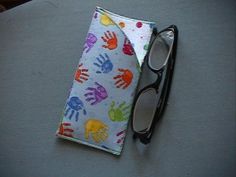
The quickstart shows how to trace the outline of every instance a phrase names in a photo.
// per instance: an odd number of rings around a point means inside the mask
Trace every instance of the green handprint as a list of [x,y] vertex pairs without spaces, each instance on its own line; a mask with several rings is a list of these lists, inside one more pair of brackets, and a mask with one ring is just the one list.
[[115,108],[115,103],[113,100],[110,106],[110,109],[108,113],[109,117],[112,121],[116,121],[118,122],[128,120],[130,112],[131,105],[128,105],[127,107],[126,102],[121,103],[118,107]]

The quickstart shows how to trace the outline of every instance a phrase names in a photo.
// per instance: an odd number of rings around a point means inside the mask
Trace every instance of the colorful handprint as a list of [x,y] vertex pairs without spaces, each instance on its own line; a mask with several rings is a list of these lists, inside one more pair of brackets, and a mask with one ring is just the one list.
[[[83,114],[86,115],[86,110],[85,110],[83,102],[77,97],[75,96],[73,97],[71,97],[68,102],[67,101],[66,108],[64,114],[65,118],[66,117],[69,115],[69,119],[72,119],[72,117],[75,117],[75,118],[77,122],[79,118],[79,111],[82,110],[83,110]],[[69,113],[69,111],[70,112],[70,116]],[[74,115],[75,113],[75,116]]]
[[123,143],[125,138],[126,132],[125,128],[124,130],[119,131],[116,135],[118,139],[117,139],[116,143],[120,145],[120,147]]
[[96,58],[98,62],[99,63],[94,63],[95,66],[99,67],[99,70],[95,72],[98,73],[108,73],[113,69],[113,65],[108,55],[105,53],[104,56],[102,54],[98,55],[101,57],[96,57]]
[[96,143],[100,143],[101,141],[105,141],[108,137],[108,132],[107,134],[108,128],[108,126],[101,121],[96,119],[90,119],[85,122],[85,139],[89,140],[88,139],[90,138],[90,134],[92,138]]
[[116,81],[115,84],[117,88],[118,88],[122,87],[120,88],[125,89],[131,84],[133,77],[133,75],[131,71],[127,69],[123,69],[119,68],[118,71],[119,71],[122,73],[112,78]]
[[100,102],[108,97],[107,91],[106,90],[103,86],[96,82],[95,83],[95,87],[87,87],[89,88],[85,89],[89,91],[85,94],[83,95],[86,97],[86,101],[88,102],[92,102],[89,104],[94,105]]
[[69,123],[63,122],[65,123],[61,123],[59,129],[58,134],[70,137],[73,137],[72,132],[73,134],[74,130],[68,127],[72,126],[71,125],[71,123]]
[[84,49],[82,49],[86,52],[84,53],[88,53],[95,44],[97,42],[97,38],[94,34],[90,33],[88,33],[84,46]]
[[122,49],[124,54],[129,55],[130,55],[130,56],[134,54],[134,52],[133,47],[129,40],[125,37],[124,44],[123,45],[123,49]]
[[98,15],[97,11],[96,13],[95,11],[94,18],[96,19]]
[[122,121],[128,120],[130,112],[130,107],[131,107],[130,105],[126,105],[126,102],[121,103],[118,107],[115,107],[115,103],[113,100],[110,106],[110,108],[108,112],[108,113],[110,120],[119,122]]
[[113,31],[112,33],[109,31],[105,32],[104,31],[104,36],[101,37],[102,39],[106,44],[107,45],[102,45],[102,47],[107,48],[110,50],[112,50],[118,47],[117,46],[118,41],[115,33]]
[[106,26],[113,25],[115,24],[113,22],[107,15],[103,14],[100,16],[100,22],[101,24]]
[[75,74],[75,80],[81,83],[83,83],[83,82],[88,80],[89,75],[88,74],[88,69],[82,68],[82,64],[83,66],[82,62],[81,64],[79,64],[78,68]]

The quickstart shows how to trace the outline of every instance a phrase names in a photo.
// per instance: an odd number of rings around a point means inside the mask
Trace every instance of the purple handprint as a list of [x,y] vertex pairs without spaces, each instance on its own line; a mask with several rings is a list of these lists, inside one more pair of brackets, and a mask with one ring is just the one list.
[[96,87],[95,85],[95,87],[87,87],[89,88],[85,89],[89,91],[85,94],[83,95],[86,97],[86,101],[89,102],[90,102],[91,105],[94,105],[100,102],[108,97],[108,95],[106,89],[101,85],[99,83],[95,82]]
[[93,47],[97,40],[97,38],[94,34],[90,33],[88,33],[85,44],[84,45],[84,49],[82,50],[86,50],[85,53],[88,53],[92,47]]

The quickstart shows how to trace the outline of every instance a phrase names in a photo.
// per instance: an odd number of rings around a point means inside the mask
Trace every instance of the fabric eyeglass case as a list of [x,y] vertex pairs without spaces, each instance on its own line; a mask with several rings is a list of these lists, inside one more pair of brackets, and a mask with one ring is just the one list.
[[140,73],[140,67],[146,54],[148,46],[155,23],[146,21],[133,19],[118,15],[100,7],[96,7],[86,39],[82,56],[80,59],[74,78],[70,93],[65,105],[59,127],[56,133],[59,137],[87,145],[118,155],[121,153],[125,136],[133,100]]

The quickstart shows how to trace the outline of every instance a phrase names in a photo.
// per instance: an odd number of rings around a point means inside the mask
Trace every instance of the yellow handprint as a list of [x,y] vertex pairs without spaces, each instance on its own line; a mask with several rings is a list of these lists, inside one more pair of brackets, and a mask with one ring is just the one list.
[[90,119],[85,122],[85,138],[88,140],[90,137],[90,133],[92,137],[92,138],[96,143],[100,143],[101,141],[105,141],[108,137],[108,132],[107,134],[108,128],[108,126],[101,121],[96,119]]
[[106,15],[104,14],[102,15],[101,15],[100,19],[100,23],[106,26],[110,25],[114,25],[113,21]]

